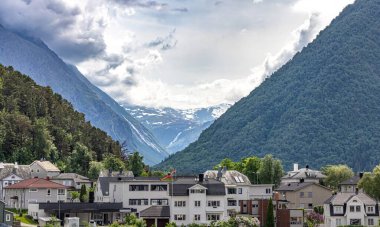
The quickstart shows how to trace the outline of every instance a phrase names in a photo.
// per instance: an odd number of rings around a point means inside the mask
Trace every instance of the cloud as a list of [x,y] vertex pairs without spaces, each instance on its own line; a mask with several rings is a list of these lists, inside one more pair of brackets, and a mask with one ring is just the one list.
[[157,48],[157,47],[162,50],[168,50],[174,48],[177,44],[178,41],[174,38],[174,37],[176,30],[174,29],[165,37],[157,37],[156,39],[149,42],[145,44],[145,47],[150,48]]
[[135,7],[147,8],[151,9],[162,10],[168,8],[168,4],[166,3],[161,3],[157,1],[147,0],[148,1],[136,0],[111,0],[114,2],[122,6]]

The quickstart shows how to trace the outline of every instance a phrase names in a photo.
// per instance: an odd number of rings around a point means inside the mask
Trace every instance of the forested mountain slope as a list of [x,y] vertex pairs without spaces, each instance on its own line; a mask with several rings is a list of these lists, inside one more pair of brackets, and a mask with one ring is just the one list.
[[85,118],[92,124],[108,133],[113,139],[117,140],[121,143],[126,143],[129,151],[139,151],[144,157],[145,163],[152,165],[157,163],[166,157],[168,154],[156,141],[153,134],[129,114],[115,101],[110,97],[88,81],[74,66],[68,65],[63,61],[39,39],[29,37],[14,33],[0,26],[0,64],[7,66],[11,66],[15,69],[29,76],[38,84],[42,86],[50,86],[54,92],[58,93],[72,104],[75,110],[85,114]]
[[121,154],[121,148],[119,143],[115,141],[103,131],[97,128],[93,127],[90,123],[85,121],[84,115],[74,110],[72,105],[61,97],[60,95],[55,93],[48,87],[42,87],[38,85],[30,78],[16,71],[11,67],[5,67],[0,64],[0,160],[3,162],[17,162],[21,164],[30,164],[33,160],[46,159],[65,167],[68,170],[83,174],[87,174],[90,161],[100,161],[108,154],[113,154],[120,158]]
[[157,167],[172,166],[183,172],[196,172],[210,168],[224,158],[228,157],[236,160],[249,155],[263,156],[269,153],[280,159],[289,167],[292,162],[311,165],[315,168],[328,164],[345,163],[357,170],[368,170],[380,162],[380,0],[357,0],[353,5],[349,5],[314,41],[293,57],[293,59],[267,79],[248,96],[239,101],[202,133],[198,140],[182,151],[170,157]]

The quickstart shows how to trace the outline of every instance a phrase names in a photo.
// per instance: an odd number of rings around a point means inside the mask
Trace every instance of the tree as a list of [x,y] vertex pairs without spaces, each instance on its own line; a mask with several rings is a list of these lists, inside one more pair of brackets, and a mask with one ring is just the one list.
[[218,170],[218,168],[222,168],[225,167],[230,170],[237,170],[237,163],[232,161],[231,159],[227,158],[224,159],[218,164],[213,167],[214,170]]
[[324,220],[323,215],[314,211],[311,212],[306,215],[306,222],[308,227],[317,227],[322,223],[323,223]]
[[111,154],[107,154],[109,155],[106,155],[103,161],[104,168],[108,170],[115,171],[120,171],[124,169],[125,169],[125,164],[120,158],[115,155]]
[[92,154],[92,153],[86,146],[81,143],[77,142],[75,145],[74,150],[69,158],[69,169],[70,171],[79,173],[83,175],[87,175],[89,168],[89,164],[92,160],[93,155]]
[[101,162],[91,161],[89,167],[88,175],[87,175],[90,179],[94,179],[93,180],[98,178],[100,173],[104,168],[105,170],[103,163]]
[[267,215],[265,225],[265,227],[274,227],[274,215],[273,208],[274,210],[272,199],[271,197],[269,200],[269,202],[267,210]]
[[366,193],[377,200],[380,200],[380,165],[378,165],[373,169],[372,173],[364,173],[363,177],[361,179],[358,184],[358,187],[363,189]]
[[140,176],[144,170],[145,165],[143,162],[143,156],[139,156],[141,155],[137,152],[135,152],[130,156],[128,158],[128,169],[132,171],[135,177],[136,176]]
[[253,157],[250,157],[242,159],[243,166],[243,170],[242,173],[244,173],[250,180],[252,184],[258,184],[258,173],[262,163],[261,159],[255,156],[251,156]]
[[88,196],[87,195],[87,189],[85,184],[84,183],[81,187],[80,191],[80,195],[79,198],[80,202],[84,202],[86,201]]
[[72,191],[71,194],[71,201],[74,201],[80,197],[80,193],[76,191]]
[[323,174],[327,176],[327,177],[324,181],[325,185],[335,190],[337,190],[340,183],[354,176],[354,173],[351,168],[346,165],[328,165],[326,166],[321,168]]
[[270,155],[265,155],[263,159],[262,158],[262,163],[259,170],[260,183],[267,184],[275,184],[277,187],[281,181],[281,177],[282,177],[284,173],[282,165],[280,160],[273,158],[273,156],[269,154]]

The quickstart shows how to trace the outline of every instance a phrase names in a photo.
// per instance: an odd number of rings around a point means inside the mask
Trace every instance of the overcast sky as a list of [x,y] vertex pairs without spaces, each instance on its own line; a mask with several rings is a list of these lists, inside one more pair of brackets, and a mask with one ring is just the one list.
[[67,62],[76,65],[87,78],[122,104],[131,104],[155,107],[193,108],[236,102],[256,87],[269,75],[315,38],[319,31],[329,24],[334,17],[347,5],[354,0],[107,0],[1,0],[0,9],[0,23],[7,28],[39,37],[54,51]]

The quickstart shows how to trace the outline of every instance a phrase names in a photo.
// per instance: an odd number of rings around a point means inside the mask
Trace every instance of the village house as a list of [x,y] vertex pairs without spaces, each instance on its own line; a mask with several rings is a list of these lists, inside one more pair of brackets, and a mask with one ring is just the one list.
[[288,208],[293,209],[308,209],[310,210],[317,206],[323,206],[324,202],[333,194],[332,190],[326,187],[316,183],[312,182],[292,182],[294,183],[289,183],[279,186],[276,190],[280,195],[281,200],[285,200],[289,202]]
[[0,197],[3,201],[4,197],[4,188],[8,186],[19,182],[23,180],[31,178],[30,170],[30,166],[28,165],[19,165],[16,163],[2,163],[1,161],[0,166]]
[[59,168],[49,161],[43,160],[37,160],[30,164],[31,178],[36,178],[34,177],[43,178],[52,178],[60,174],[61,172],[59,169]]
[[28,204],[33,203],[51,202],[66,201],[67,187],[63,185],[53,182],[49,180],[38,178],[32,178],[30,179],[24,180],[12,185],[5,187],[5,201],[8,207],[15,208],[28,209]]
[[311,182],[319,184],[327,177],[319,171],[310,169],[308,164],[305,168],[299,168],[299,166],[296,162],[294,165],[293,163],[293,170],[288,172],[287,173],[286,175],[281,178],[281,185],[285,185],[289,183],[296,183],[301,181],[304,182]]
[[50,180],[68,187],[68,189],[75,190],[80,190],[83,184],[84,185],[86,186],[86,188],[90,188],[92,185],[92,181],[88,180],[90,179],[86,177],[75,173],[60,173],[59,175],[55,176]]

